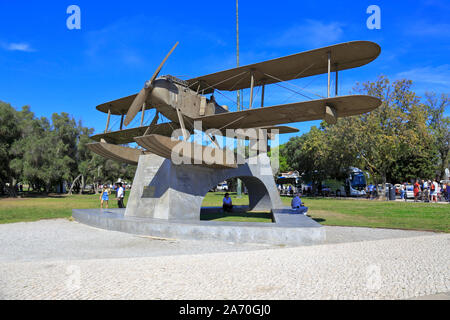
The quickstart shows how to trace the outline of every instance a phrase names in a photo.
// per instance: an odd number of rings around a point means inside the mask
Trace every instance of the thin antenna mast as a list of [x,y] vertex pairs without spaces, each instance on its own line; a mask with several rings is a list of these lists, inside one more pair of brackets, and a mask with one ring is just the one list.
[[[238,4],[238,0],[236,0],[236,55],[237,67],[239,67],[239,25]],[[242,197],[242,181],[239,179],[237,179],[237,197],[240,198]],[[237,90],[237,111],[241,111],[241,103],[240,90]],[[242,143],[241,139],[237,139],[238,152],[239,152],[241,143]]]

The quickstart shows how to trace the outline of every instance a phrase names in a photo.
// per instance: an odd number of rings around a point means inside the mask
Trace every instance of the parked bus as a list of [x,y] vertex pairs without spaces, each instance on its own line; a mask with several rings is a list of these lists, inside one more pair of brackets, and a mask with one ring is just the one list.
[[367,182],[366,177],[363,171],[357,168],[351,167],[350,166],[348,175],[345,180],[338,180],[332,179],[324,181],[323,185],[328,188],[333,192],[339,197],[361,197],[366,196],[366,192]]

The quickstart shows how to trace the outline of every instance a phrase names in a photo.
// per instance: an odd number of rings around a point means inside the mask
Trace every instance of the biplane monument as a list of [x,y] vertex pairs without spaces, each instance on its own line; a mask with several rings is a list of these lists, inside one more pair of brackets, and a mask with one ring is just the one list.
[[[283,207],[275,184],[267,150],[268,141],[280,134],[298,132],[285,124],[322,119],[333,125],[338,118],[362,114],[377,108],[382,102],[377,98],[365,95],[338,96],[338,72],[362,66],[377,58],[381,50],[377,44],[369,41],[354,41],[322,48],[185,80],[168,75],[159,77],[161,69],[178,44],[173,47],[144,86],[138,93],[99,105],[96,110],[107,114],[106,127],[103,133],[92,136],[93,142],[88,147],[94,152],[106,158],[138,165],[126,210],[103,211],[73,210],[75,220],[104,228],[140,234],[167,237],[221,239],[231,241],[245,241],[293,244],[322,242],[325,236],[323,228],[311,219],[303,215],[291,215],[289,209]],[[240,178],[248,189],[249,199],[249,210],[272,210],[274,223],[233,223],[200,221],[201,206],[204,197],[209,190],[220,182],[232,178]],[[265,86],[321,74],[328,74],[327,97],[314,100],[271,106],[264,106]],[[249,107],[241,111],[230,111],[227,106],[219,105],[214,98],[214,92],[250,89]],[[234,139],[248,139],[251,150],[256,147],[257,151],[246,158],[233,150],[217,143],[218,136]],[[196,131],[202,131],[209,138],[209,146],[191,139]],[[110,131],[110,121],[113,116],[120,116],[120,130]],[[145,112],[155,108],[155,116],[149,125],[144,125]],[[258,86],[261,93],[261,106],[253,105],[254,91]],[[335,96],[331,97],[331,72],[335,73]],[[128,127],[140,112],[140,124],[135,127]],[[137,149],[125,145],[137,143]],[[159,122],[161,114],[168,121]]]

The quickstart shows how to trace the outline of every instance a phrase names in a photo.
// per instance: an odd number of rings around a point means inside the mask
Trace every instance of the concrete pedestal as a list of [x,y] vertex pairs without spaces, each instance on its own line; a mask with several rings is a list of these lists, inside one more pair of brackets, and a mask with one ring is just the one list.
[[146,218],[128,217],[124,215],[124,209],[73,209],[73,218],[80,223],[104,229],[129,233],[132,234],[168,238],[198,240],[216,240],[239,243],[261,243],[275,245],[309,245],[320,244],[325,241],[325,228],[310,218],[301,214],[293,214],[281,213],[273,214],[273,223],[251,222],[202,221],[173,220]]
[[[283,245],[307,245],[323,243],[325,239],[325,229],[319,224],[303,214],[293,214],[292,210],[283,207],[272,173],[269,160],[266,154],[262,154],[235,168],[221,169],[190,165],[175,165],[169,160],[152,154],[150,155],[141,155],[126,209],[101,209],[73,210],[73,216],[76,221],[100,228],[136,234],[169,238],[222,240],[234,242],[250,242]],[[208,191],[222,181],[235,177],[241,179],[247,188],[249,196],[249,208],[236,208],[236,210],[258,210],[271,211],[273,223],[253,223],[210,221],[200,221],[201,207],[204,198]]]
[[169,160],[150,153],[150,155],[140,155],[138,166],[126,208],[125,217],[132,217],[151,218],[173,220],[185,220],[196,221],[200,220],[200,211],[203,200],[208,191],[226,179],[235,178],[240,178],[247,188],[249,196],[249,210],[262,210],[281,209],[283,206],[274,181],[269,159],[265,153],[254,158],[248,159],[245,164],[240,165],[236,168],[221,169],[192,165],[175,165]]

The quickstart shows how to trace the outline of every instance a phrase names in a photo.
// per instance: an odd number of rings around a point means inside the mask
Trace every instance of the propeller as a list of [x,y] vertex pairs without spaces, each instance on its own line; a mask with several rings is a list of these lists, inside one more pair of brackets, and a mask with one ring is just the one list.
[[176,42],[176,43],[161,63],[154,73],[150,80],[146,81],[144,87],[138,94],[132,103],[127,113],[123,124],[127,127],[141,109],[149,94],[152,90],[154,81],[157,77],[163,66],[169,57],[175,49],[180,42]]

